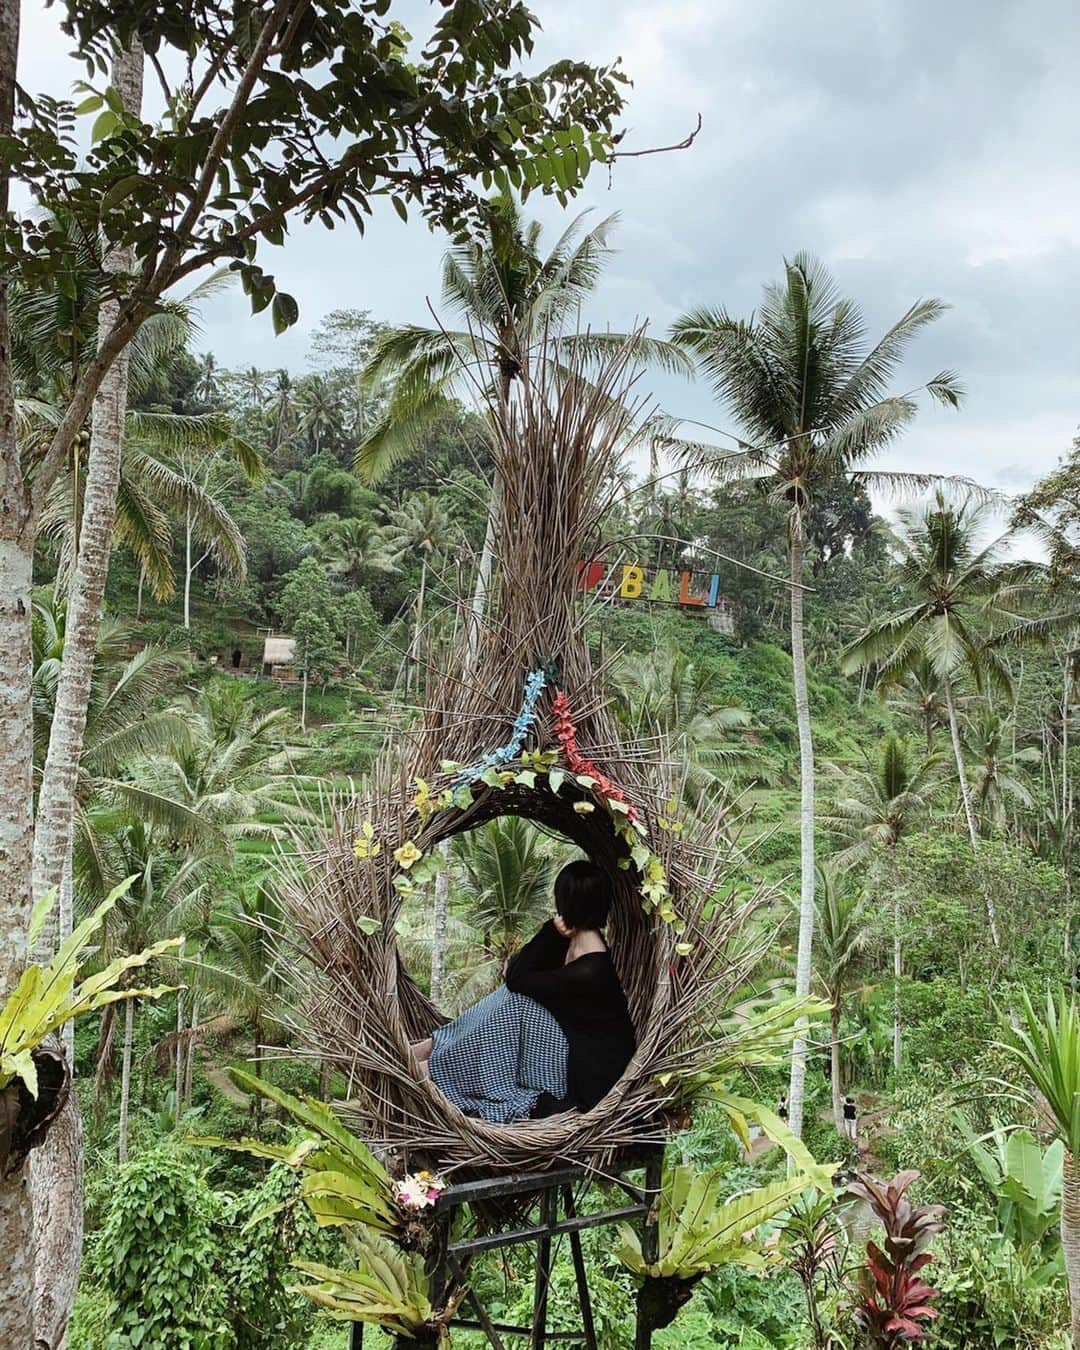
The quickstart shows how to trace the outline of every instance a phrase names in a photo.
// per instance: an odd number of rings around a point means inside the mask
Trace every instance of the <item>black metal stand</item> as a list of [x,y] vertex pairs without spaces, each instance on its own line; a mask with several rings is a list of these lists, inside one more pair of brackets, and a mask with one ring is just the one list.
[[[504,1337],[527,1337],[529,1350],[544,1350],[550,1342],[583,1341],[588,1350],[596,1350],[597,1344],[587,1273],[579,1234],[586,1229],[622,1222],[637,1222],[643,1224],[643,1241],[648,1248],[656,1220],[654,1203],[660,1189],[663,1153],[658,1147],[644,1158],[644,1184],[629,1181],[622,1169],[599,1172],[577,1165],[542,1173],[522,1174],[450,1187],[440,1198],[435,1215],[442,1229],[440,1255],[432,1274],[432,1301],[442,1306],[452,1286],[465,1283],[467,1264],[480,1252],[534,1244],[536,1249],[532,1323],[526,1327],[493,1322],[471,1286],[465,1295],[474,1318],[454,1318],[449,1325],[483,1331],[494,1350],[507,1350]],[[580,1331],[550,1332],[547,1325],[554,1245],[564,1233],[568,1237],[582,1323]],[[603,1181],[622,1191],[629,1203],[582,1214],[577,1211],[573,1188]],[[517,1218],[509,1225],[492,1224],[491,1214],[511,1201]]]
[[[627,1221],[642,1224],[642,1249],[646,1260],[656,1260],[656,1200],[661,1186],[663,1150],[656,1147],[632,1167],[602,1172],[579,1166],[472,1182],[450,1187],[440,1196],[435,1213],[438,1230],[430,1274],[430,1298],[436,1307],[444,1307],[454,1290],[461,1291],[472,1317],[453,1317],[448,1326],[483,1332],[493,1350],[507,1350],[506,1338],[528,1338],[528,1350],[545,1350],[549,1343],[583,1341],[588,1350],[598,1350],[588,1280],[580,1236],[583,1230]],[[468,1268],[478,1253],[533,1244],[536,1250],[532,1322],[527,1327],[493,1321],[469,1281]],[[581,1318],[581,1330],[557,1332],[547,1330],[554,1244],[564,1235],[568,1236]],[[578,1214],[573,1188],[603,1181],[623,1192],[629,1203],[593,1212]],[[650,1350],[652,1330],[639,1324],[636,1335],[636,1350]],[[350,1350],[363,1350],[363,1323],[353,1323]],[[502,1208],[515,1216],[507,1225],[492,1219]],[[644,1170],[642,1185],[628,1180],[625,1171]]]

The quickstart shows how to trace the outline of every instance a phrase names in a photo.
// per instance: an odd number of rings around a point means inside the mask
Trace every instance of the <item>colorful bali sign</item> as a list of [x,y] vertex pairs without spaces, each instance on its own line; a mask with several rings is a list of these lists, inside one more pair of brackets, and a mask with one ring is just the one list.
[[640,564],[624,564],[609,568],[596,561],[578,563],[578,588],[587,591],[600,590],[609,595],[626,600],[643,600],[694,607],[725,608],[729,600],[719,592],[720,578],[718,574],[710,575],[707,585],[694,585],[692,572],[660,569],[648,573]]

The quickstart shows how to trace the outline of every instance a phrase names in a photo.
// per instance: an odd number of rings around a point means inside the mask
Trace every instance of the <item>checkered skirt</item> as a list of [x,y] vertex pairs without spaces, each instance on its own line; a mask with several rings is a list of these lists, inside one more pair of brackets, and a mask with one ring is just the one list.
[[529,1117],[541,1092],[561,1099],[566,1093],[568,1046],[565,1035],[550,1012],[530,998],[501,987],[434,1032],[434,1044],[429,1063],[432,1079],[441,1092],[462,1111],[492,1122],[507,1123]]

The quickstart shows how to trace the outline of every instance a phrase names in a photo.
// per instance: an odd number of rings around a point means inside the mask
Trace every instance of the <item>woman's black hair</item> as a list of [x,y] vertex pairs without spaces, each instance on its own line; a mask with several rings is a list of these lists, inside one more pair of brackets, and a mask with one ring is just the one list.
[[611,882],[605,872],[595,864],[587,860],[578,860],[567,865],[559,872],[554,885],[555,904],[558,914],[571,927],[577,929],[602,929],[606,924],[612,900]]

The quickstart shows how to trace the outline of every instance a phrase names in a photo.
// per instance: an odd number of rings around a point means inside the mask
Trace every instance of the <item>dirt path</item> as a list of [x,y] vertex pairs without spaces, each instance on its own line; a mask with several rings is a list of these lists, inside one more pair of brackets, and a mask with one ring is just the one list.
[[244,1110],[248,1109],[250,1101],[249,1095],[238,1088],[228,1075],[225,1069],[219,1066],[214,1066],[204,1069],[205,1076],[223,1096],[235,1105]]

